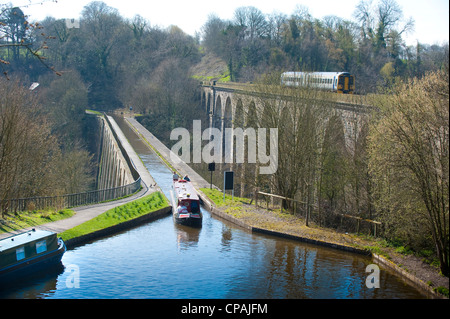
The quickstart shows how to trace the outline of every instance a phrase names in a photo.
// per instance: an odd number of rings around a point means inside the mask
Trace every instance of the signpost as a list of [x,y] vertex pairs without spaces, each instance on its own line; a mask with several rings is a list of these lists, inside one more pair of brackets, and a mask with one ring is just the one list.
[[208,165],[208,169],[211,173],[211,176],[210,189],[212,189],[212,179],[213,171],[215,171],[215,162],[210,163]]
[[232,190],[232,200],[234,197],[234,172],[232,171],[227,171],[229,172],[224,172],[224,189],[223,191],[224,193],[223,198],[225,202],[225,194],[226,190]]

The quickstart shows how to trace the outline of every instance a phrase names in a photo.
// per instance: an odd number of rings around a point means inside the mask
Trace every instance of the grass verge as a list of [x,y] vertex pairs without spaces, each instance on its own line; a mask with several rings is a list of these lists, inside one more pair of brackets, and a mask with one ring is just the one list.
[[126,204],[113,208],[98,216],[82,224],[58,234],[63,240],[67,240],[94,232],[103,229],[131,220],[158,210],[169,205],[168,201],[165,198],[160,192],[155,192],[150,195]]
[[7,215],[5,219],[0,218],[0,233],[12,232],[30,227],[34,227],[51,222],[53,222],[74,216],[74,211],[70,209],[63,209],[58,211],[50,210],[40,210],[23,212]]
[[250,204],[251,199],[246,198],[242,198],[234,196],[233,199],[230,194],[225,194],[225,202],[223,196],[223,192],[215,189],[205,188],[201,188],[200,190],[219,207],[225,207],[223,206],[232,207],[239,207],[243,204],[241,203]]

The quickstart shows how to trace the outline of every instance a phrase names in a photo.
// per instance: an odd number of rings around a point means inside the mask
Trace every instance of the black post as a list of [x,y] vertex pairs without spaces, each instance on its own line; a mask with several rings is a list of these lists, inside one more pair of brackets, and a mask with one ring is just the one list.
[[212,189],[212,179],[213,171],[215,171],[215,162],[210,163],[208,165],[208,169],[211,173],[210,189]]

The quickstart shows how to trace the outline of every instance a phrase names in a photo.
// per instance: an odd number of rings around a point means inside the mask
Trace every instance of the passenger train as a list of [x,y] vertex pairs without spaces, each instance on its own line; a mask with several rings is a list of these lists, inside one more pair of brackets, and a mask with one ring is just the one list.
[[347,72],[284,72],[281,76],[281,85],[300,87],[308,87],[346,94],[353,94],[355,87],[355,81],[354,76]]

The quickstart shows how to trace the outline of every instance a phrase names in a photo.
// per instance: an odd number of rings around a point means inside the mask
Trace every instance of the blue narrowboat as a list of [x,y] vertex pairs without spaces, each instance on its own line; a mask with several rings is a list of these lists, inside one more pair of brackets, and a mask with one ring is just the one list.
[[32,230],[5,238],[0,240],[0,282],[8,282],[13,281],[40,270],[48,268],[61,262],[61,259],[66,250],[65,242],[54,232],[44,230],[40,230],[33,228]]

